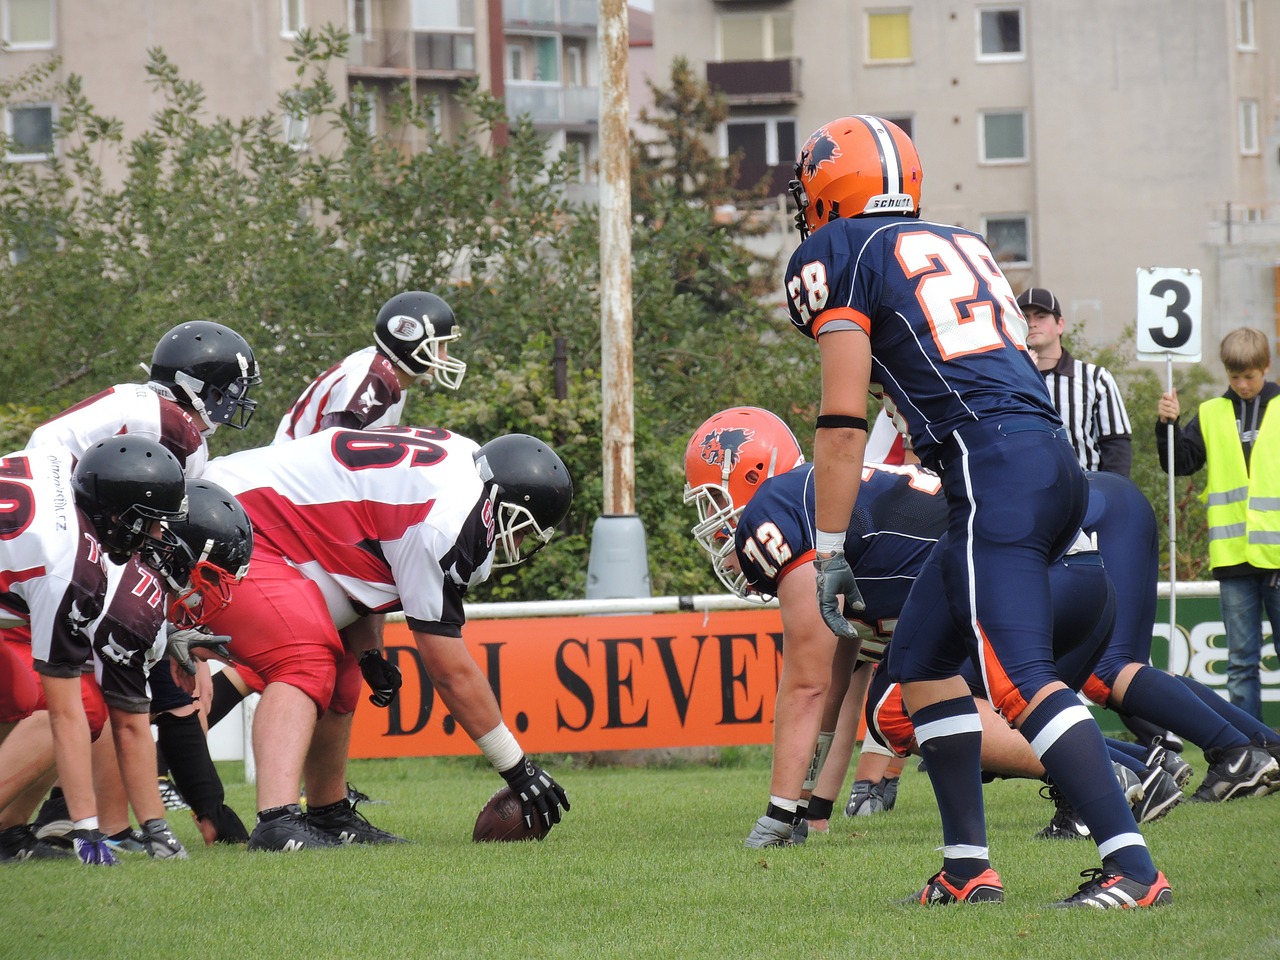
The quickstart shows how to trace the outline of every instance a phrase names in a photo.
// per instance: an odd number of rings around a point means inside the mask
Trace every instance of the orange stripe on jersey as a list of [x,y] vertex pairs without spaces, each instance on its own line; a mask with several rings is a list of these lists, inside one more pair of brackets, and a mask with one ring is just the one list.
[[1010,724],[1026,709],[1027,703],[1017,688],[1009,678],[997,658],[979,623],[977,627],[980,637],[980,651],[983,664],[983,673],[991,702]]
[[812,326],[812,333],[815,339],[821,334],[823,328],[827,323],[837,320],[851,320],[866,333],[870,336],[870,319],[864,314],[850,307],[837,307],[822,312],[814,320]]
[[1100,706],[1106,707],[1111,693],[1112,688],[1096,676],[1091,674],[1084,684],[1082,690],[1086,697]]
[[810,548],[799,555],[782,567],[777,577],[778,583],[789,574],[792,570],[804,563],[812,562],[816,557],[816,549]]

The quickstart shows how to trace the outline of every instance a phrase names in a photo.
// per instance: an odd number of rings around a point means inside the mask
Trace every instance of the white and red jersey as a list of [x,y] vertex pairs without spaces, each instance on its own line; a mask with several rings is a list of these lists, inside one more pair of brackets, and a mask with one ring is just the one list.
[[[277,444],[313,434],[329,426],[343,426],[354,429],[371,429],[399,424],[407,397],[402,389],[391,361],[371,345],[350,355],[312,381],[281,420],[273,441]],[[324,423],[326,417],[344,417],[341,421]]]
[[211,460],[206,477],[233,492],[253,521],[256,554],[269,550],[281,555],[321,587],[336,625],[342,628],[363,613],[403,610],[412,629],[460,637],[464,616],[461,599],[466,588],[487,578],[492,565],[495,530],[493,484],[482,481],[473,462],[478,446],[473,440],[439,429],[392,427],[375,430],[329,429],[285,444],[245,451]]
[[147,384],[123,384],[114,386],[67,409],[36,429],[28,442],[28,448],[58,445],[68,447],[78,458],[91,446],[112,436],[126,433],[156,441],[175,455],[189,480],[200,477],[208,460],[208,447],[197,422],[175,401],[162,395]]
[[33,655],[39,671],[54,676],[76,677],[90,657],[89,625],[101,614],[108,580],[103,555],[88,519],[76,508],[71,482],[75,458],[72,450],[57,446],[21,451],[0,459],[0,628],[30,627]]

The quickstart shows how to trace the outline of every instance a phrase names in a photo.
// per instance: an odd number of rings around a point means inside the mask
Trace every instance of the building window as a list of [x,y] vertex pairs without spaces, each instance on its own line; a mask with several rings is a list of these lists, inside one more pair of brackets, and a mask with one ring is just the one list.
[[371,0],[349,0],[349,15],[350,31],[353,39],[361,39],[368,41],[373,39]]
[[51,48],[54,44],[53,0],[0,0],[0,25],[4,42],[13,50]]
[[981,114],[981,160],[985,163],[1001,163],[1025,161],[1029,157],[1026,130],[1026,115],[1024,111],[990,111]]
[[984,218],[984,231],[988,244],[1002,268],[1009,267],[1025,267],[1031,264],[1028,218],[1024,215],[1002,215]]
[[455,30],[460,29],[475,30],[475,15],[474,0],[412,0],[411,15],[413,28],[418,31],[433,30]]
[[523,47],[517,46],[507,46],[506,51],[506,63],[507,67],[506,80],[525,80],[524,69],[525,51]]
[[591,140],[589,135],[571,133],[566,135],[566,151],[574,168],[570,178],[574,183],[591,183],[590,166],[592,162],[591,151]]
[[293,37],[306,27],[305,12],[305,0],[281,0],[282,18],[282,37]]
[[718,18],[720,47],[720,61],[744,61],[786,59],[794,55],[792,28],[792,18],[790,13],[770,13],[766,14],[727,14]]
[[290,109],[286,109],[283,119],[283,133],[285,142],[296,151],[306,151],[309,146],[309,135],[310,117],[302,103],[297,103]]
[[54,151],[54,107],[50,104],[30,104],[8,107],[4,112],[4,132],[7,139],[5,160],[15,162],[34,162],[50,159]]
[[909,61],[912,57],[910,23],[910,10],[870,12],[867,17],[867,60],[872,63]]
[[997,61],[1020,60],[1024,58],[1023,11],[1021,7],[995,7],[978,9],[978,60],[983,61]]
[[586,51],[585,44],[570,41],[566,39],[564,48],[565,58],[565,82],[567,86],[573,86],[577,87],[586,86]]
[[724,156],[731,156],[741,151],[741,160],[744,170],[793,162],[797,154],[796,131],[796,121],[792,118],[765,118],[746,121],[728,121],[724,128]]
[[1251,51],[1256,50],[1255,25],[1255,7],[1254,0],[1237,0],[1236,9],[1236,41],[1237,49]]
[[1244,155],[1254,156],[1260,154],[1259,133],[1259,102],[1254,99],[1242,99],[1239,105],[1239,132],[1240,152]]

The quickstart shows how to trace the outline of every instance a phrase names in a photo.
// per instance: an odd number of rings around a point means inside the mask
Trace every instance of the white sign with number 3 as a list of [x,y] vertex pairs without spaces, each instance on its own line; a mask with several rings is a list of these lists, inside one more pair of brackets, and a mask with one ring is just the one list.
[[1182,362],[1199,362],[1201,358],[1201,312],[1202,282],[1199,270],[1182,268],[1138,268],[1137,273],[1137,300],[1136,343],[1137,359],[1141,361],[1162,361],[1172,359]]

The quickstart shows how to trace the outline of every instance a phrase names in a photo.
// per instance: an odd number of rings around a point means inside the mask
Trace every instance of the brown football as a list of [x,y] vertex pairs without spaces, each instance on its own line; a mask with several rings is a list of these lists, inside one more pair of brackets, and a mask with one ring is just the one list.
[[504,786],[489,798],[480,811],[473,830],[473,842],[512,842],[543,838],[548,832],[539,818],[535,818],[535,825],[531,828],[526,826],[522,813],[522,804],[509,786]]

